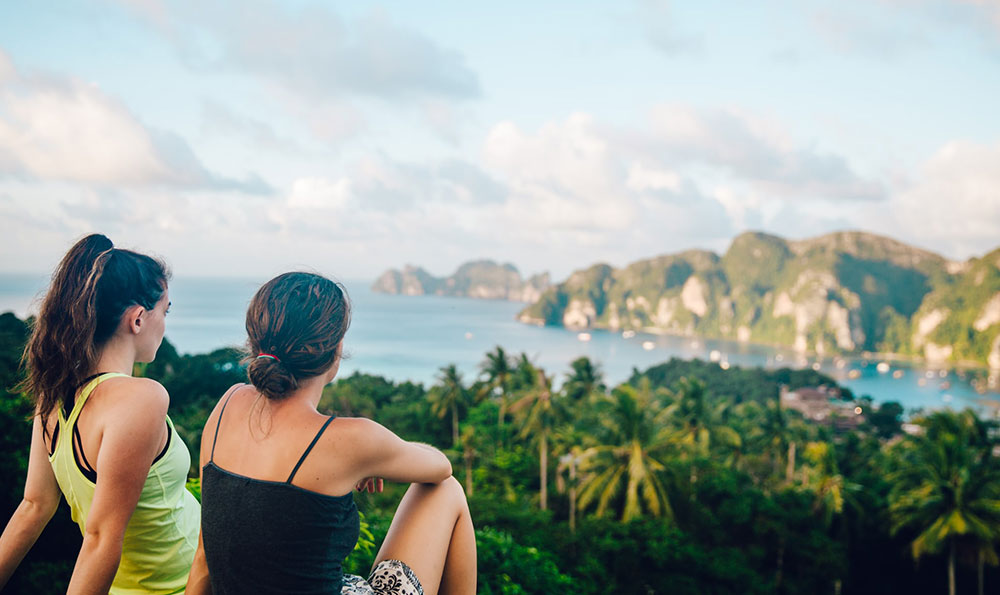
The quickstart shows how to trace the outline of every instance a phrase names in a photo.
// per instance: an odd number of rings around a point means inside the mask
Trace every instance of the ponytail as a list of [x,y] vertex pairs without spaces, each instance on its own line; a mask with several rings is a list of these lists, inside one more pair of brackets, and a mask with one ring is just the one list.
[[48,430],[47,420],[56,406],[60,405],[68,412],[78,387],[97,363],[101,347],[113,336],[126,309],[137,304],[151,310],[163,295],[169,275],[167,267],[158,260],[129,250],[115,249],[110,239],[100,234],[92,234],[80,240],[70,249],[57,268],[33,326],[21,362],[27,369],[27,376],[19,388],[34,396],[37,414],[41,416],[47,436]]

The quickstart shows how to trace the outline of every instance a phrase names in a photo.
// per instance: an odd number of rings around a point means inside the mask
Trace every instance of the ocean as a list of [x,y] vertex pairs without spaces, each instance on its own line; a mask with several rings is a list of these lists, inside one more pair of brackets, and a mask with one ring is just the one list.
[[[910,412],[918,408],[967,407],[994,409],[1000,405],[1000,393],[994,389],[981,394],[973,388],[967,371],[929,367],[921,363],[885,362],[855,358],[806,359],[789,350],[725,341],[643,334],[627,337],[620,333],[597,330],[582,334],[567,329],[520,324],[514,317],[525,305],[513,302],[428,296],[398,296],[371,292],[371,281],[345,281],[353,306],[352,324],[346,338],[342,375],[358,371],[380,375],[393,380],[433,383],[442,366],[455,364],[469,383],[476,377],[486,353],[501,345],[510,354],[526,353],[533,362],[563,381],[573,359],[585,355],[599,364],[609,385],[626,380],[635,368],[641,370],[676,357],[718,361],[722,366],[798,367],[813,366],[835,378],[859,396],[867,395],[877,402],[898,401]],[[181,353],[204,353],[223,346],[241,346],[245,340],[244,321],[246,307],[261,279],[174,278],[170,288],[172,305],[165,334]],[[0,312],[12,311],[21,318],[37,310],[37,303],[49,279],[45,275],[0,275]]]

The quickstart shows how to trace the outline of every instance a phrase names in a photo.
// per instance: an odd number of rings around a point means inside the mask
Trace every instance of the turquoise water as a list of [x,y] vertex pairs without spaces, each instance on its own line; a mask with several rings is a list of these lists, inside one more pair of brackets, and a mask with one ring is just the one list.
[[[876,361],[798,358],[793,352],[763,346],[680,337],[637,334],[631,338],[605,331],[590,331],[590,341],[581,341],[578,333],[566,329],[525,325],[515,321],[515,315],[524,305],[510,302],[426,296],[394,296],[370,292],[368,281],[346,281],[354,307],[352,325],[346,339],[347,358],[340,369],[347,374],[357,370],[399,380],[433,383],[440,367],[454,362],[468,381],[475,377],[486,352],[499,345],[511,353],[525,352],[537,364],[562,379],[574,358],[585,355],[599,363],[611,385],[627,379],[634,367],[641,370],[674,357],[712,359],[728,365],[775,367],[816,365],[859,395],[868,395],[878,402],[896,400],[909,409],[926,408],[1000,405],[1000,393],[993,391],[980,395],[972,388],[965,371],[930,369],[918,364],[891,364],[885,372],[879,372]],[[241,345],[244,340],[244,313],[259,280],[178,278],[171,282],[171,312],[167,320],[167,336],[181,353],[202,353],[226,345]],[[46,276],[0,275],[0,312],[12,310],[21,317],[38,309],[32,305],[48,282]]]

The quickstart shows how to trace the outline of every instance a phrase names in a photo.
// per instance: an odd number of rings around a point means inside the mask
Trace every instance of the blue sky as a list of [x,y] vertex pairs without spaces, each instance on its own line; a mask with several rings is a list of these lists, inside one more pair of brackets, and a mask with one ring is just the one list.
[[386,268],[413,262],[445,275],[466,259],[484,257],[513,262],[526,274],[549,270],[558,278],[595,261],[617,264],[693,247],[724,250],[734,235],[751,228],[798,239],[845,228],[879,232],[960,260],[1000,247],[1000,3],[996,0],[911,0],[758,2],[412,2],[362,3],[111,0],[103,2],[4,3],[0,8],[0,272],[50,270],[75,237],[100,230],[122,245],[162,254],[179,275],[265,276],[291,267],[311,267],[346,278],[373,278]]

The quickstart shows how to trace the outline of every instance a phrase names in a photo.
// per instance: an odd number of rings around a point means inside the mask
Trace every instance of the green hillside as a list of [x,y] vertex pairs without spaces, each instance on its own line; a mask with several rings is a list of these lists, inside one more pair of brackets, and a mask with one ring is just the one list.
[[617,330],[630,330],[731,339],[789,346],[806,353],[827,354],[871,351],[890,352],[944,361],[966,361],[1000,367],[1000,251],[960,264],[886,237],[860,232],[839,232],[796,242],[756,231],[739,235],[722,257],[711,252],[695,250],[638,261],[620,269],[601,264],[573,273],[567,280],[552,287],[518,316],[525,323]]

